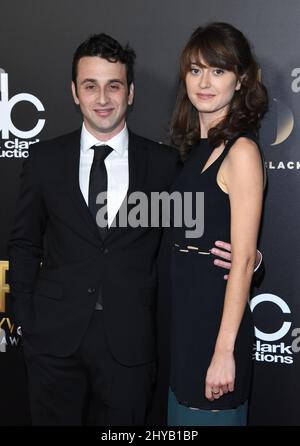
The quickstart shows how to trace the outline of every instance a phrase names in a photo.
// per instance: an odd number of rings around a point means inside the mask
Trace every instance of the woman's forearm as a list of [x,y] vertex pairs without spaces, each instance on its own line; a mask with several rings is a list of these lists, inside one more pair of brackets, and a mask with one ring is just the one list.
[[215,348],[216,351],[229,352],[233,351],[238,330],[242,319],[249,294],[250,287],[252,279],[255,260],[255,253],[252,255],[246,256],[243,261],[236,262],[233,257],[232,267],[230,272],[226,289],[223,311],[222,318],[218,335]]

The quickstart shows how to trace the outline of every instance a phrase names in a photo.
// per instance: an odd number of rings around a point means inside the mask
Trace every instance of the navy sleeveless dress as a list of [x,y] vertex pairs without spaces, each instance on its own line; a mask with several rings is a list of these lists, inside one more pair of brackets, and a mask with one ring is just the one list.
[[[202,171],[212,151],[206,139],[202,139],[199,144],[192,147],[184,167],[173,186],[173,191],[188,192],[204,192],[204,234],[199,238],[186,238],[185,231],[191,229],[185,226],[173,228],[173,238],[171,272],[172,284],[171,359],[171,388],[178,402],[189,407],[211,410],[233,409],[244,403],[248,398],[250,389],[252,362],[252,352],[254,337],[254,328],[251,310],[247,304],[236,340],[234,353],[236,368],[235,390],[211,402],[205,398],[205,382],[206,374],[212,358],[221,320],[225,294],[226,282],[223,277],[226,272],[213,264],[214,257],[209,252],[216,240],[230,241],[230,207],[229,196],[221,190],[216,181],[219,168],[236,139],[229,141],[218,159],[202,173]],[[242,135],[254,140],[252,136]]]

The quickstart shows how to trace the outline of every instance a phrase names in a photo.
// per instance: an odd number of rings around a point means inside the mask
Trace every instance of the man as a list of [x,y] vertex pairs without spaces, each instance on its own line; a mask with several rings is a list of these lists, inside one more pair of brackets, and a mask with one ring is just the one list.
[[[72,91],[75,103],[79,105],[83,116],[82,129],[55,139],[32,146],[29,159],[24,164],[16,219],[9,243],[11,291],[15,320],[22,328],[24,351],[28,373],[31,412],[34,425],[83,425],[92,404],[93,425],[144,425],[155,376],[156,349],[155,345],[154,312],[157,288],[156,262],[162,233],[161,228],[141,227],[114,227],[113,223],[125,198],[132,192],[141,191],[148,196],[151,191],[161,192],[168,190],[180,167],[179,157],[175,150],[140,137],[129,131],[126,125],[126,113],[134,98],[133,69],[135,54],[128,46],[124,48],[115,40],[105,34],[93,35],[78,47],[73,58]],[[107,227],[97,227],[96,195],[107,190]]]

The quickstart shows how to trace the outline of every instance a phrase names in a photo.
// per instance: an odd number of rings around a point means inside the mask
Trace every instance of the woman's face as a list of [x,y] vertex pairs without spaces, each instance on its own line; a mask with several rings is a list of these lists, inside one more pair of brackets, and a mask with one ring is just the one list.
[[226,116],[231,101],[235,92],[240,89],[241,84],[234,72],[225,70],[217,67],[212,67],[208,66],[200,59],[201,66],[198,65],[196,61],[191,60],[191,65],[185,79],[187,92],[190,101],[198,111],[200,116],[214,123],[214,124]]

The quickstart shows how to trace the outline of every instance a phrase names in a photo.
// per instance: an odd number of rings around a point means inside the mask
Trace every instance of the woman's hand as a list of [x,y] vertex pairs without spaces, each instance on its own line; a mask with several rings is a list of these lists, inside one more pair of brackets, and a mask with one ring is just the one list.
[[209,367],[206,375],[205,394],[206,398],[211,401],[218,399],[225,394],[234,390],[235,376],[235,362],[234,357],[232,352],[215,352],[213,356]]

